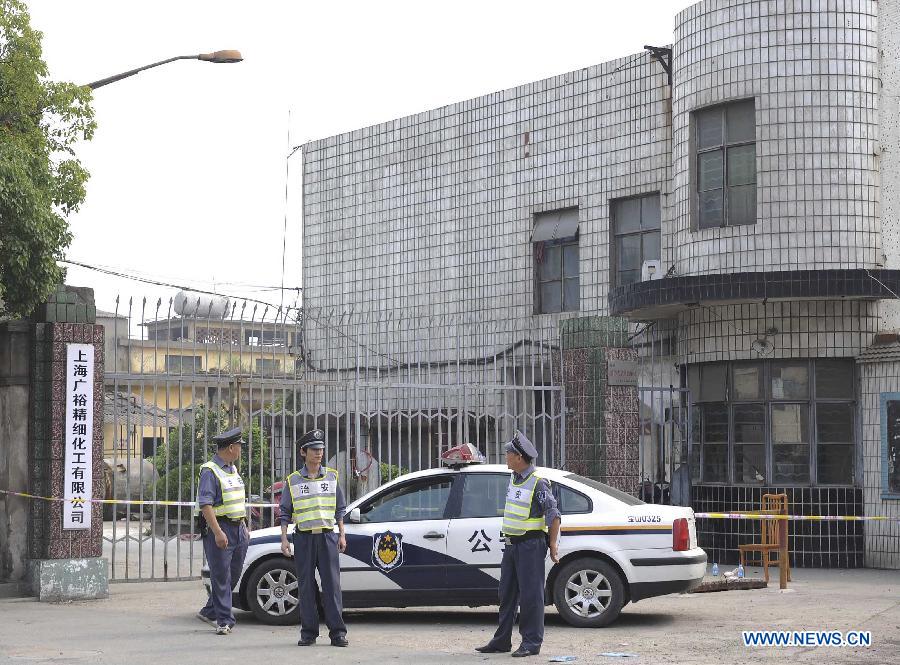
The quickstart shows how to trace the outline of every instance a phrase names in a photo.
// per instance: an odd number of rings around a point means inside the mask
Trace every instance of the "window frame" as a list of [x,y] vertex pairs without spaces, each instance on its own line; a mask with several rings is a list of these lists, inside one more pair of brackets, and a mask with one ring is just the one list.
[[[591,514],[594,510],[593,501],[589,496],[565,483],[555,481],[550,483],[552,492],[556,501],[561,515],[572,515]],[[563,510],[562,501],[562,491],[563,489],[574,494],[587,501],[588,509],[583,511]]]
[[505,489],[502,494],[502,501],[501,510],[499,514],[491,516],[469,516],[463,514],[463,502],[465,493],[468,491],[468,484],[470,479],[485,477],[493,479],[503,478],[508,486],[511,473],[493,472],[471,472],[460,474],[462,480],[460,492],[460,500],[458,509],[454,511],[452,519],[495,519],[502,518],[505,505],[506,493]]
[[[559,238],[537,241],[531,240],[533,276],[533,310],[535,315],[552,314],[562,314],[568,312],[581,312],[581,264],[580,241],[580,222],[578,206],[567,206],[559,209],[541,211],[533,215],[532,224],[532,239],[542,217],[573,210],[578,220],[574,234]],[[538,263],[536,256],[539,244],[545,253],[549,248],[560,247],[559,279],[541,279],[541,272],[540,267],[544,262]],[[559,281],[560,309],[557,311],[545,311],[541,290],[542,285]],[[578,254],[575,277],[565,277],[565,247],[575,247]],[[576,280],[578,285],[578,298],[575,308],[569,309],[565,308],[565,288],[567,280]]]
[[254,368],[255,366],[255,373],[259,375],[272,374],[280,375],[282,372],[281,363],[282,359],[280,358],[259,357],[255,359]]
[[[612,288],[626,285],[620,279],[619,254],[618,247],[620,238],[628,236],[639,236],[641,240],[641,253],[640,262],[642,270],[644,261],[651,260],[646,258],[643,251],[643,236],[648,234],[655,233],[659,234],[659,260],[662,264],[662,202],[660,190],[631,196],[613,199],[609,200],[609,215],[611,232],[610,253],[610,283]],[[654,229],[644,229],[639,226],[638,230],[620,233],[618,229],[619,223],[617,212],[617,207],[624,202],[634,200],[641,200],[656,197],[660,215],[659,226]],[[640,279],[630,283],[637,283],[641,281]]]
[[[701,399],[699,392],[691,391],[691,405],[694,420],[691,447],[700,447],[698,452],[691,451],[691,482],[706,485],[732,485],[752,487],[857,487],[860,475],[859,458],[861,445],[858,384],[858,368],[851,358],[822,358],[823,361],[844,361],[850,367],[853,388],[851,397],[837,397],[819,398],[816,393],[816,359],[786,359],[723,361],[690,365],[685,369],[684,382],[690,389],[692,381],[703,382],[703,369],[715,366],[726,366],[723,399]],[[773,434],[773,410],[777,405],[803,404],[807,410],[807,434],[809,481],[804,483],[778,481],[774,479],[775,463],[774,458],[775,446],[788,444],[775,444]],[[819,441],[817,422],[817,408],[819,404],[850,405],[851,459],[852,469],[849,483],[826,483],[819,480],[818,454],[820,446],[848,445],[844,443],[825,443]],[[736,445],[743,445],[736,442],[734,412],[735,406],[762,404],[765,414],[765,477],[763,481],[752,483],[738,481],[736,470]],[[727,436],[727,466],[724,480],[706,480],[705,469],[706,445],[722,445],[717,442],[706,444],[703,411],[709,405],[724,405],[728,415]],[[806,364],[808,387],[806,399],[786,397],[777,399],[772,396],[772,365],[784,362]],[[734,368],[741,365],[756,365],[762,368],[762,391],[757,398],[736,400],[733,395]],[[690,374],[698,371],[695,377]]]
[[[758,144],[756,119],[757,101],[755,96],[751,96],[699,107],[692,110],[690,116],[690,155],[692,226],[694,232],[740,226],[751,226],[757,224],[758,198],[754,197],[756,203],[753,213],[753,221],[736,223],[729,222],[728,207],[728,151],[732,148]],[[716,151],[722,151],[722,222],[717,225],[701,225],[700,196],[700,155],[712,153]],[[736,141],[729,144],[727,136],[727,107],[752,101],[754,114],[754,135],[752,140]],[[700,148],[698,115],[719,109],[722,115],[722,141],[718,146]],[[757,167],[758,153],[754,149],[754,188],[758,195],[758,177],[759,171]]]
[[[360,524],[385,524],[399,522],[412,522],[431,521],[437,519],[451,519],[454,509],[454,494],[457,483],[457,476],[451,473],[444,473],[415,478],[387,487],[381,492],[356,506],[360,511]],[[388,495],[413,485],[429,483],[447,482],[451,483],[442,516],[407,520],[395,519],[380,521],[371,521],[363,518],[372,508],[363,512],[364,507],[369,506]]]
[[[203,357],[199,355],[195,356],[176,354],[165,354],[164,359],[164,365],[166,373],[184,375],[194,375],[202,372],[202,361]],[[189,372],[184,372],[184,359],[190,358],[193,362],[193,371]],[[170,365],[170,359],[178,358],[178,369],[173,369]]]
[[900,392],[882,392],[880,395],[880,421],[881,443],[881,453],[880,457],[882,486],[881,497],[882,500],[900,500],[900,486],[895,490],[890,489],[889,462],[888,421],[887,414],[888,402],[900,402]]

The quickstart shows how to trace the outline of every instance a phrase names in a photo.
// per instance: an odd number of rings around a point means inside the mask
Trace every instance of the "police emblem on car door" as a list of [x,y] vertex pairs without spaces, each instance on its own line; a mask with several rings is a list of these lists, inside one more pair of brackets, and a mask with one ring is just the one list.
[[374,566],[385,572],[396,568],[403,563],[402,534],[396,534],[390,531],[373,534],[372,562]]
[[450,473],[414,478],[386,488],[359,505],[359,522],[347,525],[347,550],[343,555],[341,566],[342,588],[345,599],[351,599],[356,592],[365,596],[378,589],[380,598],[388,599],[392,593],[407,594],[423,590],[444,591],[448,560],[446,547],[449,518],[446,513],[454,477]]

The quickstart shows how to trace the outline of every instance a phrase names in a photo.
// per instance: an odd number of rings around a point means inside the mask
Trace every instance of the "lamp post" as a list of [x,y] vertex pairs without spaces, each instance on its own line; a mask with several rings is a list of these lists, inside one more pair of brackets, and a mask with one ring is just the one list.
[[221,50],[215,52],[196,55],[187,55],[177,56],[131,70],[86,84],[92,90],[134,75],[142,71],[169,63],[178,60],[198,60],[216,63],[223,63],[227,64],[241,62],[243,59],[239,51],[235,50]]

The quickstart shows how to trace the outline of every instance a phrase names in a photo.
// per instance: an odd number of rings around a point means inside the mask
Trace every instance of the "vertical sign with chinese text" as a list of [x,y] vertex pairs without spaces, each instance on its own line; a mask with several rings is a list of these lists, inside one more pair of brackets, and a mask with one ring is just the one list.
[[91,529],[92,468],[94,393],[94,348],[91,344],[67,344],[66,377],[66,404],[64,437],[65,449],[63,529]]

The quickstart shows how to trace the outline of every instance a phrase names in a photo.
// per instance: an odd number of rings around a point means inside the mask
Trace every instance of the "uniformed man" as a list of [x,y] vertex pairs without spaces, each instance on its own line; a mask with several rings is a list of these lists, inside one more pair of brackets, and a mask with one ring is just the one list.
[[[282,492],[280,508],[281,548],[286,558],[293,556],[287,533],[287,524],[294,522],[293,552],[299,589],[301,627],[298,646],[312,646],[319,635],[319,620],[317,608],[315,571],[319,571],[322,597],[331,645],[337,647],[348,647],[347,629],[342,617],[342,595],[340,583],[339,553],[346,551],[346,541],[343,519],[346,506],[337,471],[322,465],[325,446],[323,430],[315,429],[305,434],[299,441],[304,465],[286,478],[287,489]],[[336,524],[340,533],[333,532]]]
[[506,543],[501,564],[499,626],[492,640],[486,645],[475,650],[482,653],[509,652],[517,604],[519,608],[519,631],[522,638],[521,645],[511,656],[522,657],[539,654],[544,635],[544,614],[545,560],[548,548],[553,562],[558,563],[558,543],[561,517],[548,482],[536,474],[533,462],[537,456],[537,450],[524,434],[517,431],[511,441],[505,445],[507,465],[512,471],[507,493],[500,538]]
[[232,586],[240,577],[249,542],[249,534],[245,521],[245,507],[246,497],[244,484],[235,465],[241,455],[242,436],[240,428],[234,428],[220,434],[212,439],[217,444],[217,452],[211,460],[202,465],[199,478],[197,503],[206,526],[202,530],[202,541],[209,568],[211,593],[206,604],[197,614],[200,619],[216,627],[216,635],[229,635],[235,623],[235,618],[232,611]]

